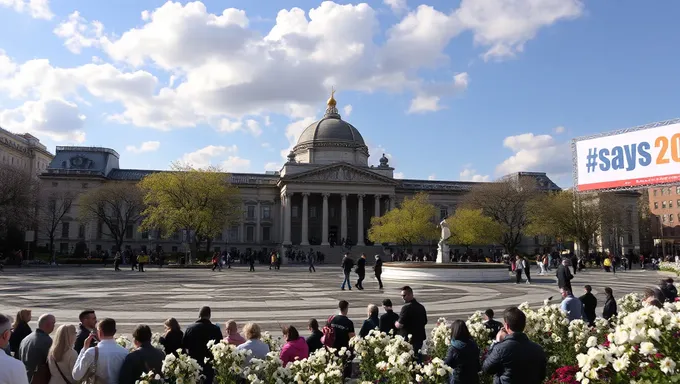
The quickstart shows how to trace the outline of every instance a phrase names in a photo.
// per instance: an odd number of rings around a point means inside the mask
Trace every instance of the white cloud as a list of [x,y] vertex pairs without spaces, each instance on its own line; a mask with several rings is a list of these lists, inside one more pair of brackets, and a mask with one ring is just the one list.
[[49,0],[0,0],[0,6],[8,7],[20,13],[30,13],[31,17],[39,19],[51,20],[54,15],[51,11],[49,5]]
[[549,135],[535,135],[531,133],[507,137],[504,141],[504,146],[512,150],[514,154],[502,162],[496,169],[496,173],[500,175],[524,171],[546,172],[553,177],[557,178],[565,175],[571,172],[572,163],[571,160],[571,150],[568,142],[557,142]]
[[82,17],[78,11],[75,11],[69,15],[67,20],[60,23],[53,31],[56,35],[64,40],[64,44],[70,52],[77,54],[81,52],[82,48],[94,47],[100,45],[102,41],[108,41],[103,37],[104,27],[101,22],[95,21],[88,23],[86,19]]
[[459,176],[461,181],[483,182],[487,182],[491,179],[489,175],[484,175],[478,174],[476,170],[466,166],[463,171],[460,172]]
[[263,142],[262,144],[261,142],[261,147],[266,148],[271,148],[271,144],[267,142]]
[[79,110],[77,105],[61,99],[46,99],[48,100],[28,101],[14,109],[0,110],[0,125],[12,131],[32,133],[36,137],[46,136],[57,142],[80,143],[85,142],[84,122],[86,118]]
[[160,142],[158,141],[145,141],[147,142],[143,142],[140,146],[130,145],[126,146],[126,150],[129,152],[140,154],[139,153],[153,152],[156,151],[160,148]]
[[214,164],[214,160],[224,156],[224,155],[236,153],[238,149],[236,145],[228,146],[221,146],[210,145],[189,153],[185,153],[180,160],[181,162],[186,163],[198,168],[204,168]]
[[221,163],[221,167],[228,172],[246,172],[250,170],[251,161],[247,159],[242,158],[238,156],[230,156]]
[[405,176],[403,172],[395,172],[394,174],[394,178],[399,179],[404,179],[405,177]]
[[265,171],[280,171],[283,165],[281,162],[267,162],[264,167]]
[[419,95],[411,100],[410,106],[407,113],[416,113],[435,112],[443,108],[439,105],[440,97],[438,96],[433,96]]
[[428,180],[436,180],[436,175],[434,174],[432,174],[428,176]]
[[539,29],[549,26],[561,20],[573,19],[582,15],[585,7],[581,0],[518,0],[514,1],[500,0],[463,0],[455,13],[458,20],[465,29],[472,30],[475,43],[490,48],[483,54],[484,60],[512,57],[518,52],[522,52],[527,41],[535,37]]
[[388,164],[392,167],[394,167],[393,158],[392,154],[386,149],[381,145],[374,146],[369,143],[367,145],[369,149],[369,164],[377,166],[379,163],[380,157],[381,159],[383,155],[389,160]]
[[563,126],[559,126],[555,128],[554,127],[554,132],[557,134],[561,134],[565,132],[565,127]]
[[259,124],[256,120],[250,119],[246,121],[246,126],[249,132],[255,136],[260,136],[262,132],[262,130]]
[[352,105],[351,105],[347,104],[349,105],[344,106],[343,111],[343,117],[346,118],[350,116],[353,110],[353,109]]
[[313,117],[308,117],[303,119],[291,122],[286,128],[285,133],[287,140],[288,138],[289,146],[281,151],[282,158],[286,159],[288,154],[297,143],[298,140],[303,131],[309,126],[317,120]]
[[390,7],[392,11],[396,13],[400,13],[406,10],[407,8],[407,4],[406,0],[383,0],[383,3]]

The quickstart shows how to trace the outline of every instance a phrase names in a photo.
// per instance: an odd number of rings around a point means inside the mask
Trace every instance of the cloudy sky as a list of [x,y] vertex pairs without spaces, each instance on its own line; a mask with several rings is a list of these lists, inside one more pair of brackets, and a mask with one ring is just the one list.
[[192,2],[165,2],[157,0],[0,0],[0,126],[8,130],[36,134],[53,152],[54,146],[69,144],[110,147],[120,152],[122,168],[165,169],[175,159],[201,166],[214,163],[234,172],[259,172],[278,169],[303,128],[322,116],[331,87],[335,85],[340,114],[359,129],[369,146],[373,164],[386,152],[399,177],[451,180],[489,180],[514,171],[545,171],[563,187],[571,185],[570,138],[677,117],[680,104],[680,70],[678,56],[680,1],[662,1],[643,5],[634,1],[527,0],[372,0],[365,3],[300,0],[208,0]]

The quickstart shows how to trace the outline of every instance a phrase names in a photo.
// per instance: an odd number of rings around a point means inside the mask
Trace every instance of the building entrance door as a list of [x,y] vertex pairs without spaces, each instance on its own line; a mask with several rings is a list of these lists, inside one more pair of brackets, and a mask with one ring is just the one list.
[[338,244],[339,239],[337,237],[337,233],[338,229],[337,226],[330,226],[329,231],[328,237],[329,243]]

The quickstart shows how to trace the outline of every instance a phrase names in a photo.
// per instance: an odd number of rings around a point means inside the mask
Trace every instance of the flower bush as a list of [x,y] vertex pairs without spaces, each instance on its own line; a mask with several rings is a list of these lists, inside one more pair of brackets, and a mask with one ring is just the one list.
[[260,340],[269,346],[269,350],[273,352],[275,351],[279,352],[282,347],[283,343],[281,337],[274,337],[268,332],[263,332]]
[[245,363],[247,358],[251,353],[249,350],[237,350],[236,346],[230,344],[223,340],[218,342],[211,340],[207,345],[210,350],[212,356],[211,363],[215,373],[215,382],[218,384],[237,384],[243,376]]
[[547,384],[576,384],[580,383],[576,380],[576,375],[579,370],[579,367],[575,365],[569,365],[557,369],[546,383]]
[[393,338],[385,333],[377,330],[371,330],[367,336],[363,338],[359,337],[355,337],[350,341],[350,345],[360,359],[360,365],[361,379],[367,381],[375,381],[381,378],[383,373],[377,368],[377,364],[381,361],[385,361],[388,359],[387,352],[387,348]]
[[149,372],[142,374],[139,379],[135,381],[135,384],[164,384],[165,382],[164,378],[159,374],[152,372],[154,371],[149,371]]
[[195,359],[188,356],[179,349],[177,349],[178,355],[170,354],[166,356],[163,362],[161,372],[165,377],[168,384],[196,384],[200,383],[203,377],[202,374],[202,368]]
[[340,349],[336,355],[336,349],[331,349],[321,348],[305,359],[292,362],[286,367],[290,372],[292,379],[291,383],[320,384],[343,384],[343,356],[349,356],[350,352],[345,348]]
[[623,318],[628,314],[637,311],[641,309],[643,305],[642,304],[641,298],[638,294],[634,293],[630,293],[625,295],[616,301],[617,304],[618,318]]
[[415,381],[418,383],[435,384],[445,384],[449,383],[449,376],[453,370],[449,367],[445,365],[443,360],[438,358],[433,358],[431,362],[421,367],[415,377]]
[[248,383],[255,384],[284,384],[292,382],[292,374],[287,368],[283,367],[278,352],[269,352],[265,359],[251,359],[250,364],[246,369],[244,375]]
[[451,334],[450,325],[445,318],[439,318],[436,323],[430,334],[430,338],[427,342],[427,348],[429,356],[433,358],[445,359],[451,339]]
[[680,276],[680,263],[672,262],[662,262],[659,264],[659,268],[661,271],[665,271],[674,273],[679,276]]
[[115,342],[122,347],[129,351],[131,351],[135,349],[135,347],[131,340],[126,336],[120,336],[116,338]]

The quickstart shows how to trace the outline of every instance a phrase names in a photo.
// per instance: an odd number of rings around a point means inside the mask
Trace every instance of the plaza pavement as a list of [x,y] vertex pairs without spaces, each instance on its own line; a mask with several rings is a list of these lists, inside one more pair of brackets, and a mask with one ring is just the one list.
[[[293,324],[305,335],[308,318],[316,318],[322,325],[329,315],[336,313],[338,301],[344,299],[350,302],[350,318],[354,321],[357,332],[366,316],[366,306],[371,303],[379,305],[384,298],[391,298],[397,313],[402,303],[399,287],[408,283],[414,290],[415,296],[427,308],[430,330],[439,317],[465,318],[476,310],[492,308],[501,316],[503,308],[527,301],[535,307],[552,295],[555,303],[561,300],[553,272],[548,276],[532,275],[533,285],[516,285],[509,279],[507,283],[454,283],[385,281],[385,288],[382,292],[377,289],[377,283],[370,274],[364,282],[365,290],[341,291],[342,274],[339,266],[317,265],[317,273],[309,273],[306,267],[285,265],[278,271],[257,265],[256,272],[248,272],[247,267],[237,266],[217,273],[208,269],[160,269],[153,267],[142,273],[124,266],[122,272],[114,272],[113,268],[76,267],[7,268],[0,275],[0,312],[14,316],[21,307],[33,309],[32,328],[40,314],[49,312],[55,315],[58,323],[78,323],[78,312],[86,308],[96,309],[98,318],[111,317],[117,320],[119,333],[130,334],[135,325],[144,323],[161,333],[164,319],[176,317],[183,329],[196,319],[199,307],[209,305],[212,309],[213,319],[223,327],[226,320],[235,319],[241,327],[246,321],[256,321],[266,330],[278,335],[281,324]],[[591,284],[598,299],[598,316],[604,302],[604,286],[610,286],[617,297],[655,285],[661,276],[658,272],[637,270],[614,274],[593,270],[577,274],[572,284],[578,295],[582,294],[582,285]]]

